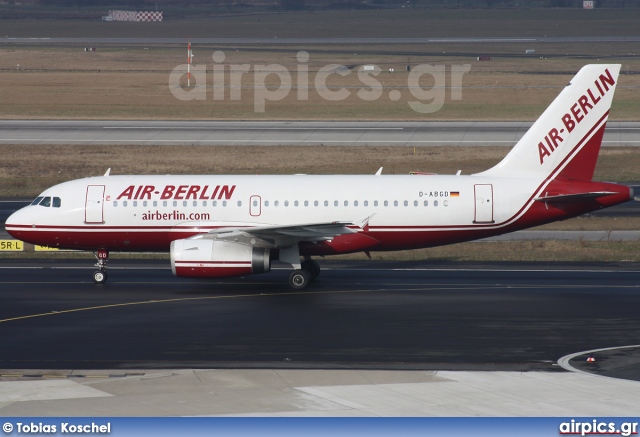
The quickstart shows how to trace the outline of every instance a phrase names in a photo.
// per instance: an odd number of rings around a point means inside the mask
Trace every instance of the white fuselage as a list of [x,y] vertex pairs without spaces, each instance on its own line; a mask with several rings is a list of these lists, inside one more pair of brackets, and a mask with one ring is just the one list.
[[62,248],[124,250],[131,251],[168,250],[171,241],[216,229],[276,225],[284,226],[303,223],[348,222],[379,243],[370,247],[351,246],[340,249],[335,253],[364,250],[393,250],[426,247],[474,239],[550,221],[555,215],[538,214],[524,223],[521,219],[539,204],[532,199],[543,194],[547,183],[533,179],[495,178],[476,176],[396,175],[266,176],[167,176],[107,176],[82,179],[64,183],[46,190],[39,197],[60,198],[60,207],[32,205],[17,212],[7,221],[7,229],[26,241]]

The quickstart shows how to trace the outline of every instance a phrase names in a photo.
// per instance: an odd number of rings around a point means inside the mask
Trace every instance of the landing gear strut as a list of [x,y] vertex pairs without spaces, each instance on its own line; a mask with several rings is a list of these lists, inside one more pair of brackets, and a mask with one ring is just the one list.
[[301,266],[302,270],[306,270],[310,275],[310,279],[315,279],[319,276],[320,272],[320,267],[317,261],[313,260],[309,257],[305,257],[305,259],[301,264]]
[[97,262],[94,266],[99,269],[93,273],[93,281],[97,284],[105,283],[108,277],[107,272],[107,264],[109,256],[109,251],[102,249],[94,253],[95,258],[96,256]]

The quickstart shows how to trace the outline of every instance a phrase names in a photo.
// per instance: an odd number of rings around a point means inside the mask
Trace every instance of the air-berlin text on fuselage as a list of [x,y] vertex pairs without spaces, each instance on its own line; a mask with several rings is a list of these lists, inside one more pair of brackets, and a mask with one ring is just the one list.
[[151,200],[153,196],[159,196],[160,200],[166,200],[170,199],[177,200],[186,200],[190,199],[199,200],[207,200],[212,199],[223,200],[230,200],[236,187],[235,185],[218,185],[214,186],[204,185],[167,185],[161,188],[157,188],[152,185],[131,185],[124,190],[115,200],[125,199],[132,200]]
[[597,80],[594,81],[595,89],[587,88],[586,92],[571,106],[569,112],[565,113],[561,118],[564,127],[560,129],[552,128],[544,138],[544,141],[539,142],[538,147],[541,166],[545,157],[550,156],[554,151],[558,149],[563,139],[561,135],[565,132],[570,133],[600,101],[615,84],[615,81],[608,69],[605,69],[605,74],[600,74]]

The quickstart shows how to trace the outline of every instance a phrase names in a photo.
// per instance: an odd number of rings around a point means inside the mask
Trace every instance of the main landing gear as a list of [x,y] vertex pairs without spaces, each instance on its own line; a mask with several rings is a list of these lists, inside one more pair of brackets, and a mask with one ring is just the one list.
[[99,269],[93,273],[93,280],[96,284],[100,284],[105,283],[108,277],[107,272],[107,264],[109,256],[109,251],[102,249],[93,253],[96,258],[98,262],[94,265]]
[[301,290],[306,288],[310,282],[318,277],[320,273],[320,267],[318,263],[307,256],[304,261],[300,264],[300,268],[292,271],[289,276],[289,286],[295,290]]

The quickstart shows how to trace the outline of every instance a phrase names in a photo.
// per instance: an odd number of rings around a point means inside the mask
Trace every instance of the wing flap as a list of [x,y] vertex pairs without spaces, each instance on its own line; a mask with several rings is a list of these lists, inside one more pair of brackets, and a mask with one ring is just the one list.
[[326,222],[324,223],[314,223],[291,225],[277,225],[246,227],[231,227],[215,229],[205,233],[197,235],[191,238],[210,238],[226,240],[251,245],[255,247],[265,247],[269,248],[284,247],[290,246],[302,241],[315,242],[330,240],[339,235],[356,233],[357,231],[348,227],[354,224],[350,222]]

